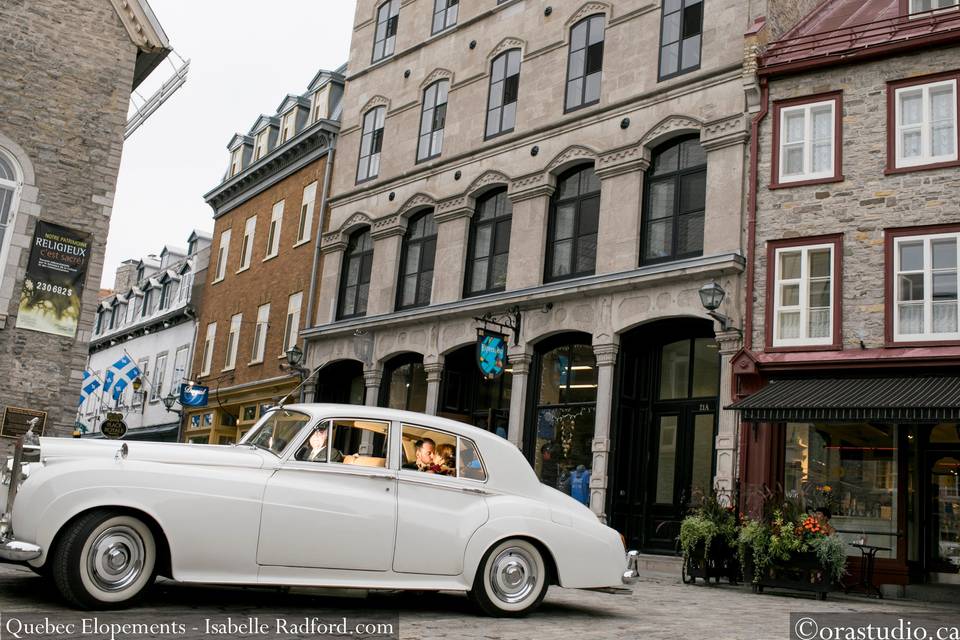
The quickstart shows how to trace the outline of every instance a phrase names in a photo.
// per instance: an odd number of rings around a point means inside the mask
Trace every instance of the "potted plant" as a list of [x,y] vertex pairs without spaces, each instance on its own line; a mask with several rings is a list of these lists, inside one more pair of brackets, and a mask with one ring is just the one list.
[[803,513],[787,502],[780,507],[757,519],[745,519],[740,528],[737,542],[745,579],[750,580],[755,592],[762,592],[765,586],[813,591],[821,601],[846,572],[846,556],[844,545],[823,512]]
[[685,583],[695,583],[697,578],[702,578],[708,583],[712,577],[718,582],[723,576],[732,584],[736,582],[739,565],[736,558],[737,522],[733,506],[715,494],[701,496],[681,524],[679,539],[679,544],[683,557],[682,578]]

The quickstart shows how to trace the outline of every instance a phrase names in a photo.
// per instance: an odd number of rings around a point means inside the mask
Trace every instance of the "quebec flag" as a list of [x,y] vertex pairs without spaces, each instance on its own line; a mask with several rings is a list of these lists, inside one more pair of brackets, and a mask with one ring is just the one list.
[[78,406],[82,406],[89,396],[95,392],[101,385],[100,381],[96,378],[92,376],[90,372],[85,370],[83,373],[83,378],[80,397],[78,404]]
[[131,381],[141,375],[141,371],[128,355],[124,355],[121,359],[111,365],[105,376],[104,391],[110,391],[111,386],[113,390],[112,395],[115,401],[117,400]]

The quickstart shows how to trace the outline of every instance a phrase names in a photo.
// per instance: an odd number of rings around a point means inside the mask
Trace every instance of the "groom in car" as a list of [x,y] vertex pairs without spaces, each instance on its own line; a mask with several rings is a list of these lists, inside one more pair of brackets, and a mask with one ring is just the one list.
[[435,442],[430,438],[423,438],[415,442],[415,459],[403,465],[403,469],[420,471],[424,471],[430,467],[433,463],[433,455],[435,447]]

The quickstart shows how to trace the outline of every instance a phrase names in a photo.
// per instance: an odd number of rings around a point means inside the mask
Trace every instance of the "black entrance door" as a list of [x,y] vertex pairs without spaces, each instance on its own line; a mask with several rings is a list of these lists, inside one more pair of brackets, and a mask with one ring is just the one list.
[[956,573],[960,568],[960,450],[934,449],[927,453],[925,466],[928,478],[927,523],[927,556],[926,561],[929,571],[937,572]]
[[674,552],[680,523],[696,493],[709,493],[713,483],[714,440],[718,407],[719,375],[719,354],[709,322],[675,320],[638,329],[623,337],[618,368],[618,387],[609,510],[611,525],[626,536],[630,547],[653,552]]

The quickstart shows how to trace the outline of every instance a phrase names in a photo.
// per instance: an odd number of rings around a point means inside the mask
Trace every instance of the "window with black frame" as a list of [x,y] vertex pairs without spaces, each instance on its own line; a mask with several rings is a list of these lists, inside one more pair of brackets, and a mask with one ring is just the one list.
[[427,385],[426,374],[420,354],[408,353],[394,357],[385,364],[381,388],[380,405],[384,407],[419,412],[424,412],[426,407]]
[[427,210],[411,219],[408,223],[403,245],[397,308],[403,309],[429,305],[431,298],[437,232],[432,210]]
[[438,157],[442,152],[443,138],[447,105],[449,84],[449,80],[440,80],[433,83],[424,91],[421,118],[417,157],[418,162]]
[[459,0],[434,0],[434,12],[432,26],[432,34],[438,33],[456,24],[458,16]]
[[515,126],[521,61],[521,49],[512,49],[497,56],[492,62],[486,124],[486,137],[491,138],[501,134],[513,131]]
[[512,218],[512,206],[507,196],[506,187],[487,193],[477,201],[476,210],[471,221],[466,273],[465,295],[470,296],[505,290]]
[[558,178],[549,218],[545,281],[552,281],[593,274],[595,269],[600,202],[600,183],[594,171],[593,165],[580,165]]
[[384,132],[385,107],[381,106],[370,110],[364,115],[356,182],[360,182],[377,177],[379,173],[381,152]]
[[565,110],[569,111],[599,102],[604,48],[605,15],[599,14],[583,19],[571,28],[565,97]]
[[641,263],[646,264],[699,256],[703,253],[706,176],[706,155],[696,136],[671,141],[655,152],[646,175],[645,196],[645,205],[643,213],[642,248]]
[[400,0],[389,0],[378,7],[372,63],[393,55],[395,51],[400,5]]
[[338,306],[338,318],[343,319],[365,315],[366,311],[371,277],[373,254],[373,244],[369,228],[364,228],[353,233],[350,237],[344,257],[340,288],[340,298]]
[[661,81],[699,68],[701,59],[702,30],[703,20],[703,0],[663,0],[659,76]]

